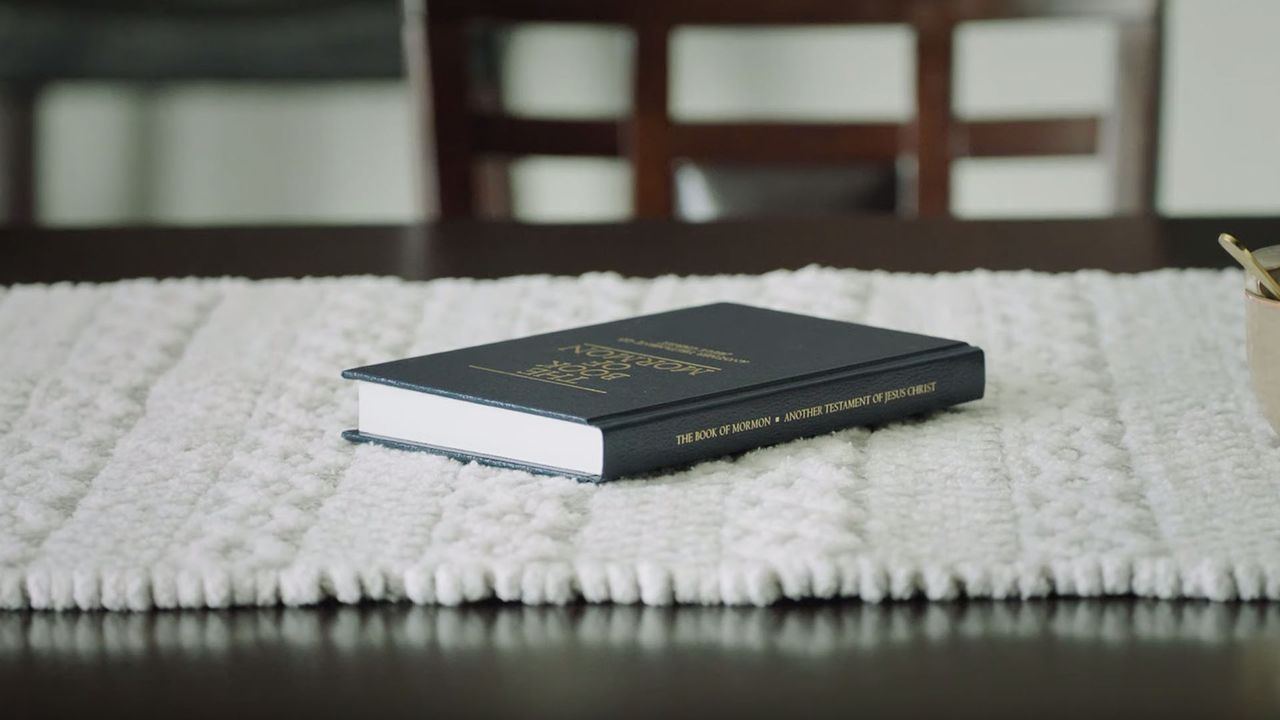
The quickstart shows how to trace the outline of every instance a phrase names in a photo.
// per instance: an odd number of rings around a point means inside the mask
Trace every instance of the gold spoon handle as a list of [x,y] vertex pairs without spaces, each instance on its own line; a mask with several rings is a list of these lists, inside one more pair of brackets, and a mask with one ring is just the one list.
[[1218,239],[1221,246],[1248,272],[1255,276],[1263,289],[1274,299],[1280,299],[1280,284],[1273,275],[1262,266],[1248,249],[1243,247],[1235,237],[1226,233],[1221,233]]

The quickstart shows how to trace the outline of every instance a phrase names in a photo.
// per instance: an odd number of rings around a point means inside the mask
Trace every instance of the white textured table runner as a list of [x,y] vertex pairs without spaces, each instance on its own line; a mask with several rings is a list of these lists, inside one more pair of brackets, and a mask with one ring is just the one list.
[[[632,280],[611,275],[417,283],[367,278],[294,281],[193,280],[0,288],[0,608],[135,608],[389,599],[450,603],[491,597],[529,602],[766,603],[786,597],[1018,596],[1061,594],[1280,599],[1280,449],[1249,391],[1243,350],[1241,278],[1234,272],[1168,271],[1141,275],[989,273],[926,276],[810,269],[759,276]],[[338,434],[355,420],[355,390],[337,375],[345,367],[718,300],[731,300],[968,340],[988,352],[988,398],[930,418],[802,440],[662,476],[597,486],[346,442]]]

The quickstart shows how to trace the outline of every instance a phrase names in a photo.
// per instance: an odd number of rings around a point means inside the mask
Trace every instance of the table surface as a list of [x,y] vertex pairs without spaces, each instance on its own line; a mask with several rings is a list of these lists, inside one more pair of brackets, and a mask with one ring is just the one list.
[[268,277],[314,275],[383,274],[416,279],[449,276],[495,277],[523,273],[578,274],[589,271],[611,270],[641,277],[665,274],[756,273],[811,264],[919,272],[958,271],[976,268],[1060,271],[1088,268],[1133,272],[1164,267],[1224,267],[1232,261],[1214,242],[1219,231],[1233,232],[1249,247],[1269,246],[1280,233],[1280,218],[1147,218],[1003,221],[905,220],[877,215],[795,220],[778,219],[697,224],[657,222],[567,226],[464,222],[414,226],[335,227],[43,229],[0,229],[0,283],[70,280],[101,281],[140,276],[222,276]]
[[1111,599],[1012,602],[817,603],[760,608],[595,606],[533,607],[493,604],[445,609],[394,604],[141,613],[0,613],[0,678],[7,718],[47,715],[89,717],[109,707],[140,717],[344,716],[634,718],[689,717],[1210,717],[1280,717],[1280,605]]
[[[457,609],[392,604],[145,613],[0,613],[0,683],[9,715],[89,714],[105,707],[128,707],[141,715],[317,714],[623,717],[730,715],[1026,717],[1061,716],[1280,717],[1280,604],[1067,598],[1024,602],[803,603],[760,608],[529,607],[488,604]],[[1222,267],[1230,262],[1213,241],[1219,231],[1232,231],[1253,247],[1272,244],[1280,219],[1234,218],[975,222],[844,218],[684,225],[666,223],[566,226],[461,223],[424,226],[41,230],[0,230],[0,283],[162,276],[390,274],[411,278],[609,270],[645,276],[667,273],[754,272],[811,264],[918,271],[1031,268],[1056,272],[1084,267],[1133,272],[1169,266]]]

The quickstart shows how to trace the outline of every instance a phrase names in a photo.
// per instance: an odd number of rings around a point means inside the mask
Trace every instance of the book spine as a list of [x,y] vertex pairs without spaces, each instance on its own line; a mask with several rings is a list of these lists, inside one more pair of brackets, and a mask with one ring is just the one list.
[[981,398],[985,387],[984,358],[981,349],[966,346],[870,367],[796,380],[750,391],[646,413],[603,420],[599,423],[604,435],[604,471],[600,479],[606,480],[694,462],[854,426],[879,424]]

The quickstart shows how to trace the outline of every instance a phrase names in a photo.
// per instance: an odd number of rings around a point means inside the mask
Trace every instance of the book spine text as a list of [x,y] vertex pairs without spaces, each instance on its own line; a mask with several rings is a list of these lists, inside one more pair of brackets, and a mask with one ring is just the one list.
[[732,395],[603,423],[605,455],[604,480],[692,462],[854,426],[878,424],[943,408],[982,397],[985,381],[984,359],[980,349],[965,346],[869,368],[802,379]]

